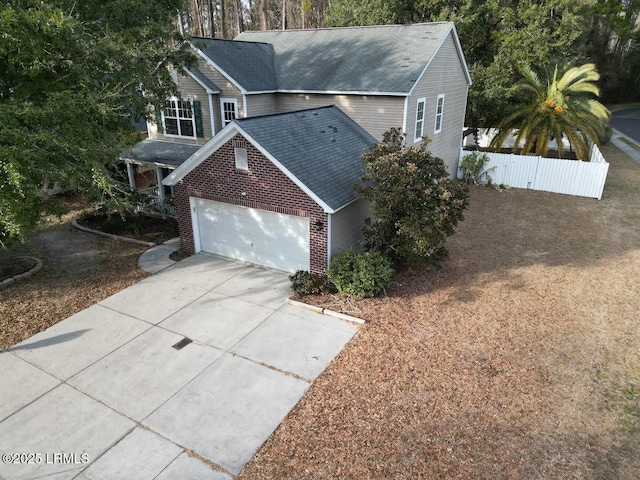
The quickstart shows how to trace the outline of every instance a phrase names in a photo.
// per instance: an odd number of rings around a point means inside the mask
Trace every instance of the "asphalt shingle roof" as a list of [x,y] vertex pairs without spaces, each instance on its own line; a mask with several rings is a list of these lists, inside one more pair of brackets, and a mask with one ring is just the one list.
[[174,142],[160,141],[146,139],[133,146],[130,150],[123,152],[120,156],[120,160],[129,160],[153,163],[176,167],[183,163],[189,157],[199,150],[202,146]]
[[192,44],[199,49],[212,61],[248,92],[276,91],[277,87],[276,77],[274,67],[274,54],[273,47],[265,43],[247,42],[238,42],[231,40],[223,40],[196,37],[192,39]]
[[336,106],[319,108],[236,120],[237,125],[268,152],[304,185],[328,206],[335,211],[345,206],[355,199],[353,188],[364,172],[360,154],[378,141],[374,138]]
[[[263,42],[272,46],[275,76],[279,91],[365,92],[407,94],[415,84],[445,38],[453,28],[453,24],[448,22],[422,24],[299,30],[242,32],[236,39],[245,43]],[[261,50],[256,48],[249,53],[256,54]]]
[[203,73],[196,68],[190,68],[185,69],[196,78],[197,78],[199,82],[207,87],[213,93],[221,93],[220,88]]

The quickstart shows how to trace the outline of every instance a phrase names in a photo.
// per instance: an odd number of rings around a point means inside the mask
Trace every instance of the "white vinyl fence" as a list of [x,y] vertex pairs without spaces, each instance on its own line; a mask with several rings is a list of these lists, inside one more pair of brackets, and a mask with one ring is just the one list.
[[[516,188],[521,188],[545,191],[600,199],[603,191],[609,166],[599,149],[596,145],[592,145],[588,162],[535,156],[484,152],[490,159],[483,169],[490,175],[492,184],[501,184]],[[473,152],[462,150],[460,160],[466,155]],[[481,181],[487,182],[486,175]],[[458,176],[462,177],[461,169]]]

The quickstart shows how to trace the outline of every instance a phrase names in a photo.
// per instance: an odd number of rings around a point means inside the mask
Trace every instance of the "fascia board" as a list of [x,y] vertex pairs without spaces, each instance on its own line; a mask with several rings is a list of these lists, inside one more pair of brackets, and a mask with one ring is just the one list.
[[216,91],[213,90],[205,84],[196,76],[190,71],[186,69],[183,69],[183,72],[187,73],[191,78],[195,81],[203,88],[204,88],[207,94],[220,94],[221,92],[219,89]]
[[409,95],[413,95],[414,90],[428,69],[431,64],[433,60],[439,52],[449,35],[453,33],[453,37],[457,52],[464,71],[468,86],[471,85],[471,79],[461,47],[454,24],[450,28],[446,35],[444,35],[440,43],[436,49],[414,84],[409,93]]
[[350,95],[373,96],[392,96],[403,97],[408,95],[410,93],[404,92],[387,92],[365,91],[351,91],[343,90],[345,91],[335,90],[296,90],[278,89],[276,93],[306,94],[319,94],[342,95]]
[[196,52],[199,55],[210,65],[218,71],[231,83],[237,88],[238,88],[243,95],[248,93],[237,81],[221,68],[210,58],[201,50],[195,46],[192,42],[188,42],[191,46]]
[[186,160],[168,176],[162,181],[163,185],[172,186],[176,184],[209,157],[230,139],[238,133],[236,123],[232,122],[206,143],[202,147]]

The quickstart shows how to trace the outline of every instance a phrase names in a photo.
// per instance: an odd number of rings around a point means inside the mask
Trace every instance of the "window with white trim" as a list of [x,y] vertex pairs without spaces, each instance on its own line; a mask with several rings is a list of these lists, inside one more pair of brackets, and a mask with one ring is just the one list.
[[235,159],[235,163],[236,169],[245,171],[248,170],[248,165],[247,148],[241,148],[235,147],[234,150]]
[[223,128],[237,118],[237,99],[230,99],[220,98],[221,105],[222,123]]
[[180,136],[194,138],[196,137],[196,127],[194,111],[191,101],[187,100],[181,100],[173,98],[168,100],[166,105],[162,113],[162,118],[165,135]]
[[435,134],[439,133],[442,129],[443,118],[444,98],[444,94],[440,94],[437,98],[435,122],[434,133]]
[[419,98],[417,102],[415,130],[414,141],[417,142],[421,140],[423,136],[424,128],[424,119],[426,99],[424,98]]

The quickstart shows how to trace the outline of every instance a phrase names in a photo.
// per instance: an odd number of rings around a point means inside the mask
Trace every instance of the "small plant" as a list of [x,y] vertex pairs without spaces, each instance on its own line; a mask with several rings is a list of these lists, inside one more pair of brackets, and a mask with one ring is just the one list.
[[289,276],[294,293],[300,296],[327,293],[328,289],[327,287],[328,281],[327,276],[323,274],[317,274],[302,270],[298,270],[294,274]]
[[491,185],[492,179],[488,173],[496,168],[494,167],[485,170],[484,167],[489,161],[488,154],[475,151],[464,156],[460,164],[460,167],[463,171],[463,178],[466,184],[479,184],[482,180],[482,176],[486,178],[488,184]]
[[363,298],[372,297],[378,294],[386,288],[392,279],[393,273],[390,260],[386,257],[376,252],[359,253],[352,250],[345,250],[332,260],[330,268],[327,272],[328,279],[334,284],[340,295],[345,296],[352,296],[356,298]]

